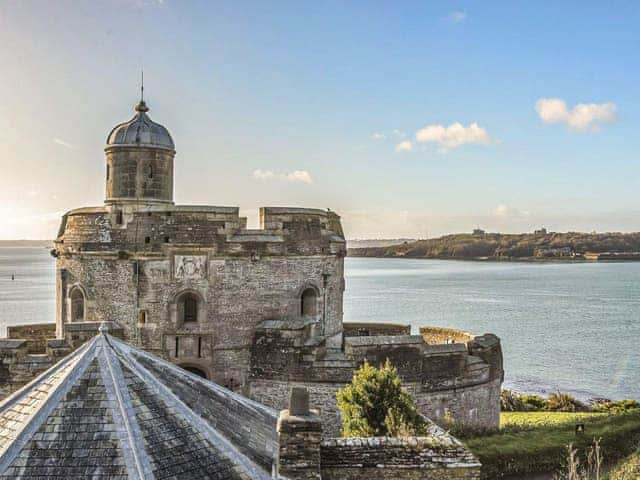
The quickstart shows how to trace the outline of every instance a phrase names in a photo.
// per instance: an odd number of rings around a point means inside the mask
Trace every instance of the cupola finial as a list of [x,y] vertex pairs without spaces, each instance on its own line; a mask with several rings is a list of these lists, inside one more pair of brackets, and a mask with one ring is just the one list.
[[142,69],[141,72],[141,97],[140,102],[136,105],[135,109],[137,112],[141,112],[143,113],[148,111],[149,109],[144,101],[144,73]]

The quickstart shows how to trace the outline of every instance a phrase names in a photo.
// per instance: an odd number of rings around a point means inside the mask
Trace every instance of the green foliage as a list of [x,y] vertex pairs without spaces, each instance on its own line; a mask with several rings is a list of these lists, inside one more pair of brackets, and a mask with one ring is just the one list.
[[365,362],[363,366],[355,372],[352,382],[337,393],[338,406],[342,414],[342,434],[346,437],[403,436],[420,435],[426,432],[426,423],[418,412],[414,399],[407,393],[402,390],[401,381],[396,370],[387,359],[384,365],[377,368]]
[[548,400],[538,395],[526,394],[521,394],[508,390],[501,390],[501,411],[506,412],[528,412],[543,411],[547,410],[552,411],[566,411],[571,412],[587,410],[586,406],[568,394],[558,393],[551,395]]
[[588,410],[585,405],[570,394],[559,391],[551,395],[550,395],[546,402],[546,409],[550,411],[571,412],[579,412]]
[[626,412],[631,410],[635,410],[640,408],[640,403],[635,400],[629,399],[618,401],[606,401],[598,402],[593,406],[592,411],[597,412],[614,414]]
[[501,390],[500,397],[500,405],[501,411],[506,412],[524,411],[524,403],[523,403],[520,395],[510,390]]
[[540,396],[536,395],[522,395],[521,398],[522,401],[525,406],[525,411],[541,411],[545,409],[547,404],[547,400]]
[[[511,421],[518,417],[519,427],[509,426],[503,421],[504,427],[497,433],[467,439],[465,443],[479,459],[483,465],[482,472],[482,479],[499,479],[509,475],[520,477],[531,473],[555,471],[562,465],[566,457],[567,445],[573,444],[582,459],[586,458],[594,438],[599,438],[604,458],[610,462],[616,461],[634,452],[640,441],[640,411],[635,410],[624,414],[612,415],[588,413],[544,412],[527,412],[503,413],[500,417],[512,417]],[[575,425],[577,421],[585,424],[585,435],[575,435]],[[548,421],[542,420],[545,415]]]
[[412,258],[453,258],[470,259],[483,258],[506,259],[529,258],[535,257],[544,258],[562,257],[568,255],[563,249],[580,254],[587,252],[640,252],[640,233],[606,233],[598,234],[574,232],[565,233],[549,233],[545,235],[527,234],[505,234],[487,233],[483,235],[461,234],[449,235],[433,239],[414,241],[392,246],[349,249],[349,254],[354,256],[391,257],[402,256]]

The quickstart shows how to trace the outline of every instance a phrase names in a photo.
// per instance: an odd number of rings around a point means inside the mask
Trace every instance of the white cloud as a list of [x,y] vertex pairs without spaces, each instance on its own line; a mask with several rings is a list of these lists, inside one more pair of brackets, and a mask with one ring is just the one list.
[[376,132],[371,135],[371,138],[374,140],[384,140],[386,137],[387,136],[382,133]]
[[465,11],[454,11],[447,17],[449,21],[455,24],[459,24],[464,22],[467,20],[468,16]]
[[402,141],[395,147],[395,151],[398,152],[408,152],[413,150],[413,144],[409,141]]
[[313,180],[309,172],[305,170],[297,170],[287,174],[286,177],[288,181],[295,182],[299,182],[309,184],[313,183]]
[[610,102],[598,104],[594,103],[587,104],[583,103],[577,104],[570,110],[564,100],[556,98],[540,98],[536,103],[535,108],[541,120],[546,123],[566,123],[572,129],[580,131],[597,130],[601,124],[613,122],[616,118],[616,105]]
[[397,137],[399,138],[403,138],[406,137],[406,133],[401,131],[397,129],[394,129],[392,133]]
[[441,125],[429,125],[419,130],[416,134],[416,140],[421,143],[436,143],[448,148],[455,148],[465,144],[486,144],[490,143],[490,138],[486,130],[474,122],[467,127],[457,122],[446,127]]
[[492,212],[494,217],[506,219],[521,219],[526,218],[530,216],[530,212],[521,210],[502,204],[496,207]]
[[52,142],[53,141],[56,144],[72,150],[76,149],[76,146],[70,143],[65,141],[58,138],[53,138]]
[[305,170],[298,170],[288,173],[275,173],[270,170],[255,169],[253,173],[253,178],[261,180],[270,180],[274,179],[279,180],[285,180],[291,182],[310,184],[313,183],[313,179],[310,173]]

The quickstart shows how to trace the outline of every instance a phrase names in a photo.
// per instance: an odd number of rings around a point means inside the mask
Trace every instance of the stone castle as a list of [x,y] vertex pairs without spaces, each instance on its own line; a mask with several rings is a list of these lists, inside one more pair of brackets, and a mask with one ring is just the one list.
[[130,121],[115,126],[106,139],[105,206],[74,209],[63,216],[52,254],[56,257],[56,316],[55,339],[47,326],[9,328],[9,339],[0,341],[0,392],[8,395],[64,356],[94,338],[101,324],[130,345],[148,352],[272,408],[285,409],[291,387],[306,387],[311,405],[320,409],[325,438],[339,434],[339,415],[334,394],[351,379],[354,369],[366,361],[376,365],[389,358],[399,371],[406,389],[416,397],[421,413],[439,423],[454,423],[469,427],[495,428],[499,421],[499,395],[503,376],[502,353],[499,338],[490,334],[479,336],[444,328],[424,327],[412,336],[409,326],[394,324],[343,323],[344,262],[346,243],[339,215],[329,210],[276,207],[261,208],[259,229],[249,229],[237,207],[175,205],[173,195],[175,144],[167,129],[149,119],[147,104],[140,100]]

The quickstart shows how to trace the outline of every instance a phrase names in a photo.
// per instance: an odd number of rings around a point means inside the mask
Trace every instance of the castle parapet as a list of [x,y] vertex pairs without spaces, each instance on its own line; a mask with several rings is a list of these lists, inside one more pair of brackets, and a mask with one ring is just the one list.
[[273,207],[260,208],[260,229],[247,229],[247,219],[239,216],[238,207],[118,204],[73,210],[64,215],[56,243],[55,256],[104,252],[113,254],[119,251],[165,254],[175,248],[196,248],[207,249],[214,255],[248,256],[277,255],[336,255],[343,256],[346,252],[346,245],[339,216],[333,212],[316,209]]

